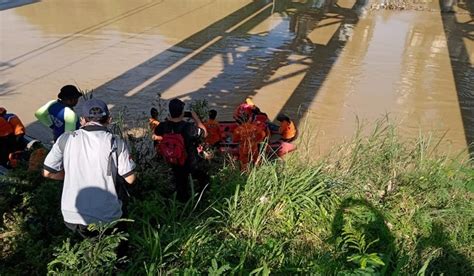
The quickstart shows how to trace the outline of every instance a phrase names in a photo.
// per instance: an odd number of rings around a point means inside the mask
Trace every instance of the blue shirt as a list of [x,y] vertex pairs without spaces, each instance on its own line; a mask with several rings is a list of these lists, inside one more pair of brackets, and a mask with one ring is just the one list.
[[53,100],[38,109],[35,114],[39,121],[53,130],[54,141],[56,141],[58,137],[66,131],[73,131],[79,129],[80,125],[78,117],[73,110],[73,109],[67,106],[58,100]]

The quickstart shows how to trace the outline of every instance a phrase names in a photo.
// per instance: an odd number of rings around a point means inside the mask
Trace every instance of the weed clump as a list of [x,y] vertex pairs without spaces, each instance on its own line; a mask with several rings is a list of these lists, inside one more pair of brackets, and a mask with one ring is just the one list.
[[[428,138],[402,142],[392,125],[379,123],[369,135],[356,134],[354,138],[326,156],[313,160],[303,158],[304,154],[294,154],[284,162],[266,161],[246,174],[241,174],[232,161],[227,159],[223,163],[210,163],[212,173],[211,184],[204,194],[198,194],[185,204],[175,201],[169,185],[169,170],[153,157],[144,158],[151,153],[140,146],[147,143],[147,135],[128,140],[140,160],[138,174],[139,182],[130,190],[132,198],[129,204],[129,222],[127,233],[114,232],[105,240],[81,240],[70,236],[62,223],[59,211],[60,184],[32,176],[20,171],[10,177],[1,179],[2,190],[0,195],[3,218],[0,231],[2,254],[0,274],[49,273],[111,274],[121,272],[137,274],[185,273],[204,274],[355,274],[391,275],[396,274],[448,274],[473,275],[473,213],[474,167],[470,161],[438,154],[435,143]],[[126,238],[128,242],[126,257],[120,258],[113,254],[119,241]],[[84,253],[92,250],[96,254],[92,262],[92,255]]]

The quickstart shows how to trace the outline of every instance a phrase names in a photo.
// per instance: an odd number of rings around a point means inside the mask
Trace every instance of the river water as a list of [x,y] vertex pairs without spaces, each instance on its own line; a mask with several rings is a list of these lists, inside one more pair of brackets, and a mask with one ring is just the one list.
[[358,121],[370,123],[386,116],[399,125],[400,134],[412,138],[422,133],[445,138],[441,148],[447,151],[460,151],[474,140],[474,45],[471,1],[460,2],[454,13],[441,13],[438,2],[421,3],[414,8],[401,11],[373,10],[367,1],[341,0],[321,12],[297,13],[291,8],[286,10],[270,1],[220,0],[143,0],[126,1],[107,0],[45,0],[0,11],[1,48],[0,61],[0,104],[20,116],[27,125],[29,134],[44,140],[49,139],[49,131],[35,122],[33,112],[48,100],[54,99],[60,87],[70,83],[85,89],[94,89],[94,95],[107,101],[115,113],[126,105],[130,120],[141,118],[147,113],[158,93],[165,99],[179,97],[185,100],[206,99],[217,109],[221,120],[230,120],[234,106],[250,95],[256,104],[273,119],[280,111],[291,115],[301,126],[309,126],[308,132],[318,135],[310,144],[316,155],[322,153],[353,134]]

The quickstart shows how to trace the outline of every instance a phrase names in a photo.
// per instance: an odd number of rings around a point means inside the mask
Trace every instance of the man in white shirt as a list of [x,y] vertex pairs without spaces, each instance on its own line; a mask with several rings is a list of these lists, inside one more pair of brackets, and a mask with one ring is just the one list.
[[122,215],[122,202],[118,195],[118,176],[123,177],[126,183],[131,184],[135,181],[135,164],[131,158],[126,144],[121,138],[109,132],[107,126],[111,120],[109,111],[106,104],[102,101],[94,98],[85,102],[80,114],[82,127],[80,129],[62,134],[58,139],[44,161],[43,175],[48,178],[64,181],[61,203],[61,209],[66,226],[72,230],[78,232],[82,235],[88,235],[87,225],[94,223],[106,223],[119,219]]

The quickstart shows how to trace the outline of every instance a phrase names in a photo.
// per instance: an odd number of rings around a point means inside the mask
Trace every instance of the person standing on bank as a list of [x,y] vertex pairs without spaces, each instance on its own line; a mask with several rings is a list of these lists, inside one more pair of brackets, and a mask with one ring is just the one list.
[[77,104],[79,99],[82,95],[74,85],[67,85],[62,87],[58,95],[58,99],[50,101],[38,109],[35,113],[35,117],[44,125],[52,129],[53,133],[54,141],[56,141],[60,135],[66,131],[74,131],[80,127],[79,119],[73,109]]
[[160,141],[158,151],[163,157],[172,169],[177,193],[177,199],[183,202],[187,201],[190,197],[189,177],[190,175],[198,181],[199,187],[195,188],[202,188],[209,183],[209,177],[206,171],[202,167],[202,160],[198,154],[197,148],[199,144],[207,135],[206,129],[199,117],[194,111],[188,113],[186,117],[191,117],[195,123],[183,121],[185,114],[184,109],[185,103],[178,99],[174,99],[169,102],[169,117],[167,121],[160,123],[155,129],[155,134]]
[[87,225],[94,223],[106,223],[122,218],[122,202],[119,196],[119,186],[118,177],[122,177],[126,183],[131,184],[135,181],[135,164],[131,158],[126,144],[121,138],[109,132],[107,126],[111,120],[110,114],[106,104],[102,101],[94,98],[84,102],[80,118],[82,127],[78,130],[71,132],[66,132],[59,137],[44,161],[43,177],[64,181],[61,203],[61,209],[66,226],[72,230],[84,236],[88,236]]

